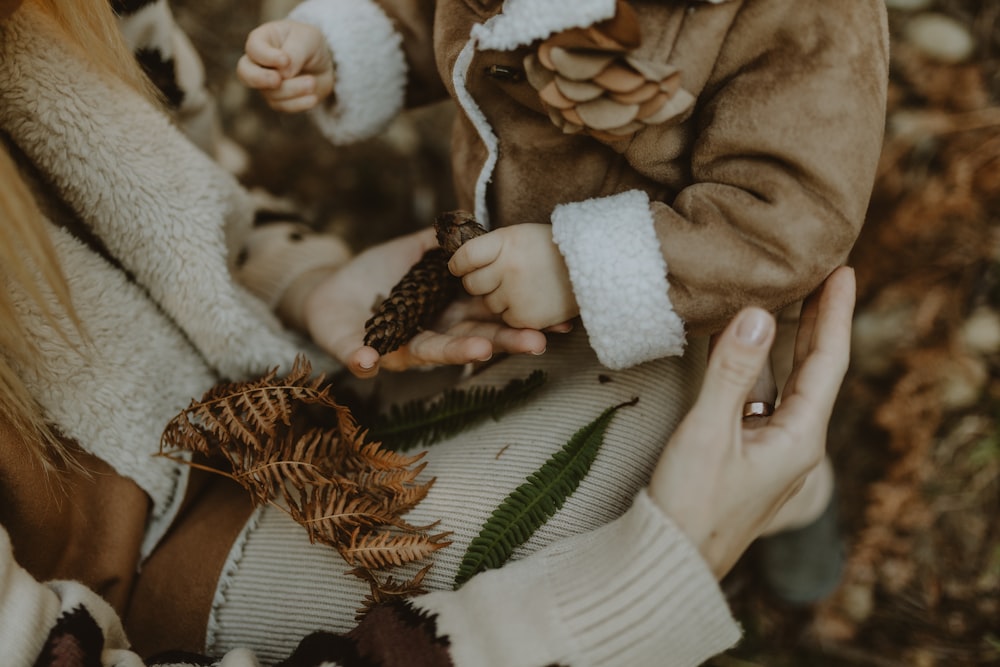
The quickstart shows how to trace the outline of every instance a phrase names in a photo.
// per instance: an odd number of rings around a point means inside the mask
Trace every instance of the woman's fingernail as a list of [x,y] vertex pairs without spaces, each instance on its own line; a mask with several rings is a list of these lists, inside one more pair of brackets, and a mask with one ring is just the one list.
[[545,347],[541,350],[537,351],[531,351],[531,354],[535,356],[539,356],[543,355],[546,351]]
[[754,308],[742,314],[736,330],[737,337],[742,341],[751,345],[759,345],[766,339],[769,332],[770,324],[771,320],[765,312],[759,309]]
[[359,362],[359,367],[363,370],[369,370],[373,368],[375,364],[373,363],[375,362]]

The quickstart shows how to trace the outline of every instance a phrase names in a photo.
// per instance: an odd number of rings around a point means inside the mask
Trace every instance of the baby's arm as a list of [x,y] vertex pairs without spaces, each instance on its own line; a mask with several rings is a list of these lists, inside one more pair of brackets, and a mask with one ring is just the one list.
[[245,54],[238,66],[238,74],[246,85],[262,91],[271,106],[282,111],[312,110],[311,116],[320,131],[334,144],[347,144],[372,137],[384,130],[403,108],[443,99],[448,96],[437,69],[433,48],[433,28],[435,3],[406,0],[306,0],[296,6],[286,20],[264,24],[250,33]]
[[272,109],[289,113],[305,111],[315,107],[332,93],[334,88],[334,64],[332,56],[321,31],[313,25],[286,19],[263,24],[249,33],[245,47],[245,53],[238,62],[237,73],[241,81],[249,87],[259,90]]
[[[729,30],[723,56],[699,95],[686,131],[696,132],[689,159],[690,183],[677,192],[665,180],[660,193],[652,187],[635,188],[604,197],[558,205],[552,215],[554,237],[566,262],[590,342],[604,364],[623,368],[655,357],[681,353],[686,336],[717,332],[740,308],[753,303],[773,312],[800,299],[847,259],[864,219],[882,143],[888,70],[888,45],[884,2],[870,0],[844,5],[813,0],[795,3],[779,0],[760,13],[741,10]],[[676,145],[677,126],[652,126],[642,130],[622,154],[636,169],[654,176],[677,168],[668,155],[658,159],[658,149]],[[761,41],[763,34],[781,36]]]

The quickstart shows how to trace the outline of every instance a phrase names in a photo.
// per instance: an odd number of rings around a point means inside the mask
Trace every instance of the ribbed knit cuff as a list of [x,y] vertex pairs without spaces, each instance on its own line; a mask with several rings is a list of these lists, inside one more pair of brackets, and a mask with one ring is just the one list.
[[633,190],[614,195],[558,205],[552,215],[553,237],[567,264],[573,289],[591,345],[604,365],[613,369],[621,369],[657,358],[682,354],[685,341],[684,323],[674,310],[668,295],[668,271],[654,227],[648,197],[643,191]]
[[[696,549],[666,516],[655,506],[645,490],[638,494],[632,509],[618,521],[594,533],[583,535],[572,548],[563,548],[548,558],[548,574],[555,602],[569,635],[591,665],[700,665],[710,657],[735,645],[741,635],[716,580]],[[622,545],[632,545],[628,553],[622,553]]]
[[532,557],[477,576],[457,592],[429,594],[413,601],[417,607],[437,615],[437,635],[449,637],[455,667],[514,667],[554,663],[641,667],[694,667],[738,642],[741,634],[715,580],[696,550],[642,491],[627,514],[597,530],[558,542]]

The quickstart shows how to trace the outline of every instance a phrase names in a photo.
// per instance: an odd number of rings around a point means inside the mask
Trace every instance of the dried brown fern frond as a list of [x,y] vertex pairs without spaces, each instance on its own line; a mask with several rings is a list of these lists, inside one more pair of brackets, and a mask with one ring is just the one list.
[[411,468],[371,469],[359,474],[356,478],[363,487],[370,489],[377,489],[386,493],[397,493],[416,479],[426,466],[428,462],[422,462]]
[[276,497],[281,496],[286,488],[308,489],[329,484],[333,481],[338,481],[341,476],[332,471],[326,462],[317,458],[302,458],[294,456],[295,449],[307,449],[313,443],[334,437],[330,432],[318,438],[314,429],[300,435],[288,430],[264,441],[261,448],[256,450],[233,447],[220,448],[220,451],[228,462],[231,470],[230,477],[250,492],[257,504],[264,504]]
[[[337,546],[349,539],[354,530],[371,531],[392,528],[407,532],[427,532],[413,527],[402,519],[399,504],[392,498],[378,496],[360,487],[349,489],[335,485],[328,485],[314,490],[304,502],[290,499],[290,510],[294,518],[306,528],[315,541]],[[414,492],[422,497],[426,494],[426,488],[415,487]]]
[[[256,504],[272,503],[281,508],[306,529],[311,540],[333,546],[349,564],[374,570],[418,561],[447,545],[446,534],[429,535],[430,527],[413,527],[401,517],[425,497],[434,480],[417,481],[426,464],[420,461],[424,454],[404,455],[382,449],[378,442],[365,442],[365,436],[348,409],[335,402],[321,376],[311,378],[311,367],[304,358],[298,358],[288,376],[279,379],[275,370],[254,381],[220,384],[179,414],[166,428],[161,441],[162,455],[229,477],[247,489]],[[228,465],[228,470],[210,468],[181,458],[179,451],[192,451],[208,457],[222,457]]]
[[280,426],[290,427],[292,416],[302,404],[322,404],[334,409],[347,410],[337,405],[328,394],[328,388],[322,388],[323,375],[310,380],[311,366],[304,357],[298,357],[288,375],[279,380],[275,369],[254,381],[223,383],[212,388],[199,400],[195,400],[168,424],[161,438],[161,450],[188,450],[206,454],[215,449],[235,443],[251,448],[263,447],[261,436],[273,437]]
[[[278,378],[276,369],[255,380],[220,384],[208,391],[200,400],[194,401],[168,424],[161,439],[161,452],[170,457],[178,450],[188,450],[209,456],[217,454],[225,458],[232,470],[227,475],[248,490],[256,503],[263,504],[278,496],[286,483],[302,489],[324,484],[333,473],[344,432],[357,433],[357,427],[348,409],[338,405],[330,395],[322,375],[312,378],[311,364],[303,357],[298,357],[287,377]],[[309,411],[317,408],[332,413],[337,428],[317,430],[312,423],[314,418]]]
[[424,560],[436,551],[452,543],[446,539],[451,534],[447,532],[433,535],[400,533],[386,530],[381,532],[365,532],[358,528],[351,535],[349,544],[345,547],[340,548],[340,553],[349,564],[377,570]]
[[414,455],[405,455],[401,453],[384,449],[379,442],[364,442],[365,432],[360,432],[357,438],[352,440],[347,446],[354,448],[355,460],[363,464],[365,468],[380,470],[394,470],[414,465],[424,457],[427,452],[420,452]]

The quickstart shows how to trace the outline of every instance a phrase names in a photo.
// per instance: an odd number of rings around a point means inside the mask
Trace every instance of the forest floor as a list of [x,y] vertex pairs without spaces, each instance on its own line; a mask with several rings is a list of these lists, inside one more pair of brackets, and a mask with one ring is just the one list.
[[[751,552],[724,584],[747,637],[738,649],[709,663],[715,667],[787,666],[958,667],[1000,664],[1000,324],[1000,2],[993,0],[888,0],[893,43],[889,117],[883,153],[867,222],[851,260],[859,280],[852,363],[832,422],[829,447],[837,470],[842,523],[850,551],[844,582],[833,598],[813,609],[789,609],[771,599],[754,579]],[[233,73],[246,34],[263,19],[284,16],[294,0],[173,0],[179,18],[204,56],[212,86],[218,95],[227,133],[248,149],[251,159],[244,181],[294,199],[318,221],[350,238],[356,249],[427,223],[436,212],[453,208],[447,144],[453,110],[446,103],[405,115],[380,137],[354,146],[334,149],[302,118],[274,114],[236,82]],[[972,39],[972,55],[958,60],[940,51],[941,33],[926,32],[933,21],[953,39]]]

